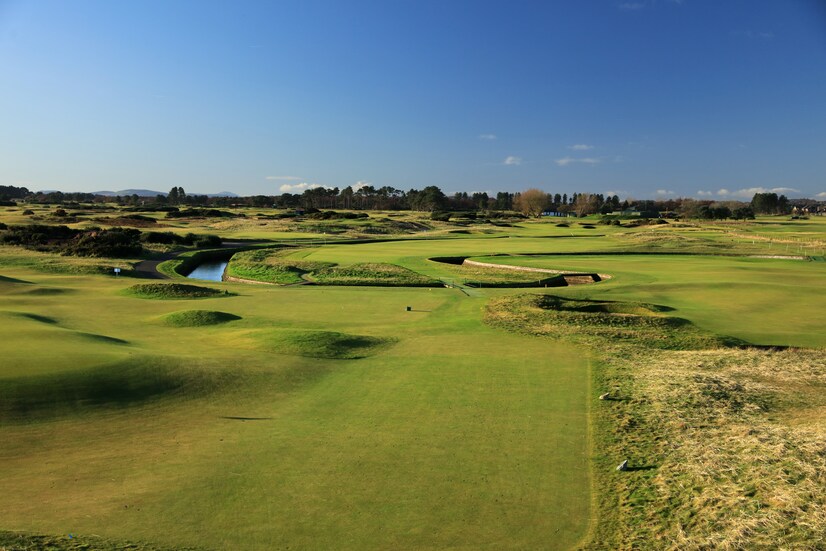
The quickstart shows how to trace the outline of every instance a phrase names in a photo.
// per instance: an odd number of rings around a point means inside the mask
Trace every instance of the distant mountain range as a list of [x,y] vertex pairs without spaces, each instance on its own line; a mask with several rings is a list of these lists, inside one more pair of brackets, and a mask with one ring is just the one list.
[[[90,193],[95,195],[110,196],[126,196],[137,195],[141,197],[154,197],[158,195],[166,196],[168,192],[163,192],[145,189],[125,189],[127,190],[113,191],[95,191]],[[231,192],[224,191],[214,194],[205,194],[209,197],[240,197],[236,194]],[[205,195],[198,193],[190,193],[187,195]]]

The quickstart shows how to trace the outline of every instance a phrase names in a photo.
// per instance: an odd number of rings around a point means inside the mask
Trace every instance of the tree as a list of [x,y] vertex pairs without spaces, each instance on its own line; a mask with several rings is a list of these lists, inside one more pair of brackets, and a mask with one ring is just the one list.
[[[780,212],[779,206],[780,200],[776,193],[756,193],[751,200],[751,206],[755,214],[775,214]],[[780,197],[785,199],[785,195]]]
[[496,210],[511,210],[513,207],[513,194],[506,192],[498,192],[496,196],[495,205]]
[[528,216],[539,217],[545,209],[550,201],[550,198],[548,194],[536,188],[532,188],[520,193],[514,197],[513,204],[514,208],[519,211]]
[[574,194],[573,207],[575,213],[581,217],[598,212],[601,205],[601,202],[599,196],[587,193],[581,193],[577,194]]
[[178,204],[179,202],[178,191],[178,187],[173,187],[168,194],[167,197],[169,204]]
[[753,210],[750,206],[745,206],[733,209],[732,214],[732,218],[737,220],[741,220],[754,219],[755,217]]

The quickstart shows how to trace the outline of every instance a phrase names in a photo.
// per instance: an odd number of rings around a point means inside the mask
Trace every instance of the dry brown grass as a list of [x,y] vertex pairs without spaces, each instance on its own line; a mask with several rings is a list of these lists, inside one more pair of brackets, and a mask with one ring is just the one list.
[[[678,345],[667,351],[649,346],[651,326],[645,326],[640,338],[616,339],[608,336],[601,321],[571,323],[564,313],[537,308],[535,296],[493,300],[487,311],[487,323],[538,335],[578,339],[600,353],[601,363],[596,371],[596,393],[611,392],[611,400],[595,401],[595,471],[599,521],[587,549],[718,549],[741,550],[766,549],[826,549],[826,428],[822,419],[826,406],[826,358],[821,350],[766,350],[714,346],[686,351],[682,344],[714,343],[694,327],[658,325],[653,328]],[[628,458],[631,471],[617,472],[613,467]],[[679,339],[677,333],[693,332],[697,338]]]

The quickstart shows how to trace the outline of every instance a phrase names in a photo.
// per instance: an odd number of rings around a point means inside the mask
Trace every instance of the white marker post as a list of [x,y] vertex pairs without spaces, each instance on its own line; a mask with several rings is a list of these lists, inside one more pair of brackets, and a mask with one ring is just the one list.
[[113,269],[115,276],[118,276],[120,274],[121,270],[121,269],[116,267],[116,268]]

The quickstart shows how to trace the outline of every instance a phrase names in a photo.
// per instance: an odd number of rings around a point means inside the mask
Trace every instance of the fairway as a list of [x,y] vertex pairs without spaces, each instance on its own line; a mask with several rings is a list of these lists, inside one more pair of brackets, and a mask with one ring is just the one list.
[[[2,284],[5,312],[49,313],[54,323],[24,318],[8,328],[0,353],[17,361],[5,364],[3,376],[23,380],[43,374],[69,376],[130,361],[121,384],[134,385],[130,377],[158,376],[158,362],[180,379],[176,387],[127,406],[78,400],[62,406],[39,404],[37,417],[4,419],[0,511],[4,529],[59,534],[77,533],[207,548],[492,548],[569,548],[585,536],[591,518],[588,429],[589,357],[570,346],[504,333],[481,324],[482,301],[449,289],[284,288],[220,284],[238,296],[193,301],[137,299],[123,294],[129,279],[98,278],[93,291],[84,277],[56,278],[9,270],[4,275],[28,280],[28,284]],[[287,330],[337,331],[387,339],[392,343],[356,360],[319,359],[280,353],[266,346],[266,340]],[[189,307],[195,301],[199,309],[224,311],[241,318],[217,326],[172,328],[158,320]],[[77,332],[101,335],[128,342],[77,341]],[[32,295],[32,289],[54,288],[59,280],[63,295]],[[51,338],[54,360],[43,354],[42,338]]]

